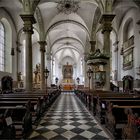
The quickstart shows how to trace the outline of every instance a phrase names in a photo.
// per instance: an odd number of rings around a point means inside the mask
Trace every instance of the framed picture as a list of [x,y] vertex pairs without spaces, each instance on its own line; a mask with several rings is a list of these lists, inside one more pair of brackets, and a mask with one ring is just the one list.
[[123,57],[123,69],[126,70],[131,69],[133,66],[133,49],[129,49],[128,51],[124,52]]
[[134,36],[131,36],[125,43],[124,41],[123,48],[123,53],[122,51],[123,57],[123,69],[126,70],[131,69],[133,66],[133,55],[134,41]]

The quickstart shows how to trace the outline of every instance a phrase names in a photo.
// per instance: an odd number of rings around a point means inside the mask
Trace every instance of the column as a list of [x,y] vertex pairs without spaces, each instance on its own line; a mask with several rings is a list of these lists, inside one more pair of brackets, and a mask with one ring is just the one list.
[[[93,89],[94,91],[95,87],[95,78],[94,80],[95,75],[94,70],[94,66],[91,66],[91,68],[93,72],[93,74],[91,80],[91,89]],[[96,41],[90,41],[91,47],[91,48],[90,52],[94,53],[95,49]]]
[[35,24],[35,19],[33,15],[20,15],[23,21],[24,21],[24,25],[23,30],[25,32],[25,36],[26,44],[25,42],[26,56],[26,74],[25,85],[26,91],[32,91],[33,83],[33,74],[32,59],[32,42],[33,26],[34,22]]
[[17,45],[16,52],[17,50],[17,75],[20,71],[21,73],[21,51],[20,46],[21,46],[20,42],[17,41],[16,43]]
[[45,77],[44,73],[45,67],[45,45],[47,44],[46,41],[38,41],[38,42],[40,45],[41,59],[41,88],[40,86],[41,90],[45,89]]
[[85,59],[83,66],[83,71],[84,75],[83,73],[84,77],[84,87],[88,87],[89,85],[89,80],[87,76],[88,65],[87,64],[87,59],[86,61],[88,53],[85,53],[84,56],[84,61]]
[[90,41],[91,46],[91,50],[89,51],[94,52],[95,50],[96,41]]
[[[110,57],[110,33],[112,30],[112,26],[111,28],[112,22],[113,18],[114,20],[115,15],[109,14],[106,14],[102,15],[102,16],[100,20],[100,24],[101,22],[103,29],[102,27],[102,31],[104,38],[104,40],[103,53],[109,55]],[[106,80],[104,88],[104,90],[110,90],[110,58],[107,63],[104,67],[104,69],[106,72]]]
[[51,73],[53,73],[51,70],[51,54],[49,53],[47,53],[47,67],[50,72],[48,79],[48,85],[49,87],[52,83],[53,78],[52,80],[51,78]]

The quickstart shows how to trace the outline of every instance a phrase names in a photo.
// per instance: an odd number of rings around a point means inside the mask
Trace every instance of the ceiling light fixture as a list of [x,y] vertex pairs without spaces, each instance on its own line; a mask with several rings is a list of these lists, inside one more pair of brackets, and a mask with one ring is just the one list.
[[59,0],[57,6],[58,11],[66,14],[71,14],[73,11],[73,13],[78,12],[76,11],[80,8],[79,5],[79,0]]

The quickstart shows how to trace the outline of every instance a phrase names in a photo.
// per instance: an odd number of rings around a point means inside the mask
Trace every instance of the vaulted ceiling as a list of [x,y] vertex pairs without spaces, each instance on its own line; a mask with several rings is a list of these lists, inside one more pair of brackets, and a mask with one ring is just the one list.
[[[104,12],[105,8],[105,1],[107,0],[79,0],[78,4],[79,8],[76,13],[67,14],[59,12],[57,8],[58,2],[61,0],[40,0],[40,1],[36,9],[35,15],[36,21],[37,19],[37,24],[34,25],[35,29],[38,31],[40,40],[46,40],[48,45],[47,46],[47,51],[49,51],[52,55],[54,57],[59,61],[57,62],[61,63],[64,58],[68,57],[73,60],[77,63],[83,55],[84,53],[87,49],[87,42],[88,42],[93,39],[93,35],[92,31],[94,31],[97,25],[96,25],[102,13]],[[23,22],[20,17],[19,15],[23,12],[22,0],[0,0],[0,7],[5,9],[13,20],[17,33],[21,30],[23,26]],[[133,0],[124,0],[123,4],[121,0],[110,0],[113,4],[113,8],[114,12],[118,13],[118,19],[117,21],[119,26],[119,22],[121,22],[122,17],[129,8],[137,6],[133,3]],[[35,43],[35,38],[34,41]],[[37,39],[36,42],[38,41]]]

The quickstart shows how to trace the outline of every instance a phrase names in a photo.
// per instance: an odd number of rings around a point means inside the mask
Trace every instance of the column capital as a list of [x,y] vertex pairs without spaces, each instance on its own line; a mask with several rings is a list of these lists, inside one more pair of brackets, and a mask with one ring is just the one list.
[[46,52],[45,47],[46,44],[47,46],[47,42],[45,41],[38,41],[38,42],[40,45],[40,51],[42,52]]
[[102,24],[107,23],[107,22],[110,23],[112,22],[115,16],[114,14],[103,14],[101,17],[99,22]]
[[103,27],[102,33],[106,32],[104,31],[111,32],[112,30],[112,25],[111,27],[112,23],[113,18],[114,20],[115,15],[111,14],[103,14],[100,19],[100,23],[102,24],[102,29]]
[[96,42],[96,41],[91,40],[90,42],[91,46],[95,46]]
[[33,34],[33,24],[37,22],[36,21],[33,15],[20,15],[20,16],[24,22],[24,24],[23,31],[29,33]]
[[35,24],[36,22],[35,17],[34,19],[34,15],[30,14],[21,14],[20,16],[23,21],[25,22],[23,23],[28,22],[28,24],[31,23],[31,24]]
[[38,41],[38,43],[42,46],[48,45],[47,44],[47,42],[45,41]]

